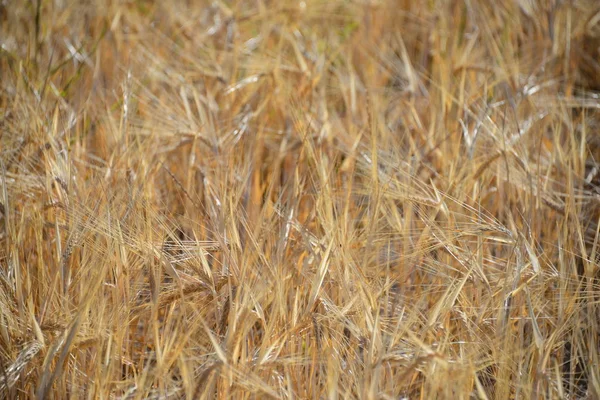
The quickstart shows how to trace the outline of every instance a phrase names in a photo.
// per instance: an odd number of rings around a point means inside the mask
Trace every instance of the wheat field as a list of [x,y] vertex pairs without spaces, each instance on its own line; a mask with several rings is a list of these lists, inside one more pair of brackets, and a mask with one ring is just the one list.
[[600,7],[596,1],[472,0],[225,0],[221,1],[75,0],[5,0],[0,3],[0,399],[600,399]]

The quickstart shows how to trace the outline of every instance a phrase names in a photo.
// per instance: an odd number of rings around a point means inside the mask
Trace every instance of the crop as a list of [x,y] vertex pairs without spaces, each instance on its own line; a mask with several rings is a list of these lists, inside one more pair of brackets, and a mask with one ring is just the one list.
[[600,398],[600,9],[595,1],[361,0],[126,1],[6,0],[0,3],[0,398],[78,399],[212,398],[497,399],[588,399]]

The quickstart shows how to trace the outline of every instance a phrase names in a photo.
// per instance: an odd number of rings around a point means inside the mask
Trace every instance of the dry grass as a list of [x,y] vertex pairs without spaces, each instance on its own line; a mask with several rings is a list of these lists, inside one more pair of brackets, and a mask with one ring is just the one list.
[[397,0],[211,1],[8,0],[0,3],[0,398],[168,398],[555,399],[600,398],[600,232],[600,9],[595,1],[401,1]]

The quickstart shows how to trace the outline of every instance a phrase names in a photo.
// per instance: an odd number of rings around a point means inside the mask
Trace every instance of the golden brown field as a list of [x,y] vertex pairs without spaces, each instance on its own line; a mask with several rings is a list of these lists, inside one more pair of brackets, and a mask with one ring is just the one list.
[[218,1],[5,0],[0,3],[0,399],[264,399],[600,399],[600,7],[596,1],[472,0],[228,0]]

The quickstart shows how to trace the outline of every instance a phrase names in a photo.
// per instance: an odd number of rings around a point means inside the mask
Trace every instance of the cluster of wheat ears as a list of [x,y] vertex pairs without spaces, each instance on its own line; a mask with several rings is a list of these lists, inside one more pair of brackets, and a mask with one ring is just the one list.
[[0,1],[0,398],[78,399],[213,398],[339,399],[599,399],[600,393],[600,7],[594,0],[418,0],[225,0],[221,1],[75,0]]

